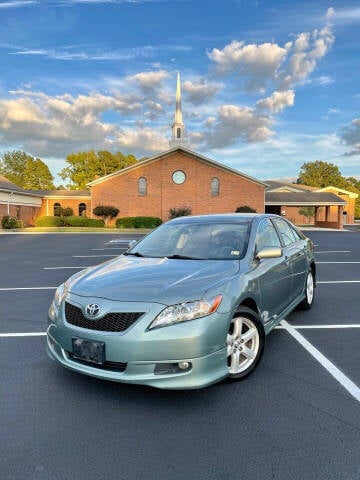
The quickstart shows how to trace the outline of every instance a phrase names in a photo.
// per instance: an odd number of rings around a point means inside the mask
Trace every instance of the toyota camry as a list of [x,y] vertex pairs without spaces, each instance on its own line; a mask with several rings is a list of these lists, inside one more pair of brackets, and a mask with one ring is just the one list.
[[268,214],[223,214],[178,218],[163,224],[115,259],[78,272],[58,287],[48,313],[47,350],[50,357],[71,370],[103,379],[170,389],[187,389],[204,387],[224,379],[239,380],[251,373],[259,363],[263,353],[266,335],[296,307],[309,309],[313,303],[316,274],[313,245],[295,226],[282,217]]

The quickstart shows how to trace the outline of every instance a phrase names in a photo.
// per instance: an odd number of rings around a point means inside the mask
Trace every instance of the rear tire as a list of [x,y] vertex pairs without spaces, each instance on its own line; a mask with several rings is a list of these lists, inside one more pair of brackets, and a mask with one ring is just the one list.
[[299,308],[303,310],[307,310],[311,309],[313,303],[314,297],[315,287],[315,283],[314,276],[312,270],[310,270],[307,275],[305,285],[305,297],[301,303],[299,304]]
[[226,342],[227,348],[227,366],[229,373],[228,380],[233,381],[240,380],[249,375],[257,366],[262,356],[265,342],[265,334],[263,326],[257,314],[252,310],[246,307],[240,307],[230,324]]

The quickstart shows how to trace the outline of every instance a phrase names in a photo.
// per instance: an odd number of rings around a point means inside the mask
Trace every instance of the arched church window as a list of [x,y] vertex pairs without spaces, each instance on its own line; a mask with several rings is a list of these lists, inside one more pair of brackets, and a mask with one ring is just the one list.
[[138,180],[138,195],[141,196],[146,196],[147,194],[147,179],[144,177],[140,177]]
[[181,128],[177,128],[177,138],[180,139],[181,137]]
[[219,179],[217,177],[213,177],[211,181],[211,195],[214,196],[218,196],[219,194]]
[[60,216],[60,214],[61,204],[56,202],[53,207],[54,211],[54,216]]
[[84,215],[85,217],[86,211],[86,204],[84,203],[80,203],[78,207],[78,212],[79,216],[80,216]]

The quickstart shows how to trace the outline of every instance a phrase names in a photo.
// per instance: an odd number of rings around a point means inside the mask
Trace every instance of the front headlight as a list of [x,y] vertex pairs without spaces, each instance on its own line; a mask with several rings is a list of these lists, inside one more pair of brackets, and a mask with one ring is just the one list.
[[63,283],[57,288],[54,297],[54,306],[58,309],[65,293],[65,284]]
[[192,302],[189,302],[173,305],[166,308],[158,315],[150,325],[149,329],[159,328],[203,317],[209,315],[217,310],[222,300],[221,294],[216,296],[208,299],[204,299]]

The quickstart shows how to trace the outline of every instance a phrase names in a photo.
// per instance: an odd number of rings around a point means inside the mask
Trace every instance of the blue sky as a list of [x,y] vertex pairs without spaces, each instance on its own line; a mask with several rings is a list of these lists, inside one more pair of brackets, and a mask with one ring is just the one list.
[[176,77],[177,70],[181,73],[184,118],[191,149],[260,179],[296,177],[302,163],[320,159],[337,164],[344,175],[360,176],[360,6],[358,1],[331,1],[172,0],[7,0],[0,2],[0,151],[19,148],[45,160],[54,175],[65,165],[65,156],[74,151],[106,149],[149,156],[167,149],[174,112]]

